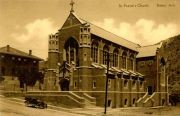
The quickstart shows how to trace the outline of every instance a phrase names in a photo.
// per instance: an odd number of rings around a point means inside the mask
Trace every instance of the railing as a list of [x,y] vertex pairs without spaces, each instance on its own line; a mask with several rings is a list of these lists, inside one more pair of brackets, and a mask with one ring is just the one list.
[[94,97],[92,97],[86,93],[83,93],[83,97],[90,102],[95,103],[96,103],[96,98]]

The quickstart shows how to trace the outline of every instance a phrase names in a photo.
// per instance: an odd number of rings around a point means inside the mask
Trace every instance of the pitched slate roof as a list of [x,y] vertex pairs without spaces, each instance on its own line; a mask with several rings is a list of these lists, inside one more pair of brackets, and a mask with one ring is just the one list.
[[136,44],[132,42],[118,36],[114,34],[99,27],[91,23],[90,25],[91,27],[91,33],[107,40],[122,46],[133,50],[136,51],[137,51],[137,47],[139,47],[138,44]]
[[0,49],[0,54],[5,54],[18,56],[23,57],[34,59],[39,60],[44,60],[40,58],[33,55],[29,55],[29,54],[19,50],[11,47],[7,45],[8,46],[2,47]]
[[130,49],[135,51],[139,51],[137,49],[138,46],[139,48],[139,45],[130,41],[127,40],[112,33],[102,28],[97,26],[94,24],[90,23],[90,22],[78,17],[75,13],[71,13],[79,20],[80,23],[81,21],[81,24],[85,24],[85,23],[89,24],[91,29],[91,33],[97,36],[109,41],[117,44]]
[[138,52],[137,58],[148,57],[152,56],[156,56],[156,53],[157,49],[161,47],[162,43],[157,43],[159,44],[150,45],[146,46],[142,46],[138,48],[139,54]]

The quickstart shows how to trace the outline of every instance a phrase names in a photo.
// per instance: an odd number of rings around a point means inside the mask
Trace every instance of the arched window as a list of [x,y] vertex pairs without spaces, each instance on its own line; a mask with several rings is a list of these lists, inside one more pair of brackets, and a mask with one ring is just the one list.
[[140,88],[144,87],[143,86],[143,81],[140,81]]
[[128,80],[124,80],[124,87],[128,87]]
[[134,64],[134,57],[135,56],[131,55],[130,54],[129,65],[130,70],[133,70]]
[[95,61],[97,64],[98,60],[98,43],[97,42],[93,42],[91,46],[91,57],[94,63]]
[[135,104],[136,100],[137,99],[133,98],[133,106]]
[[64,46],[64,47],[66,51],[66,61],[69,63],[73,62],[72,61],[77,64],[78,60],[77,57],[78,59],[78,45],[77,41],[73,38],[71,38],[67,40]]
[[127,99],[124,100],[124,105],[127,105]]
[[75,48],[70,48],[70,61],[75,61]]
[[107,60],[109,52],[109,50],[108,46],[105,45],[103,49],[103,64],[106,65],[107,65]]
[[137,87],[136,86],[136,82],[137,81],[133,80],[132,85],[133,88]]
[[122,57],[122,68],[125,69],[127,68],[126,60],[127,58],[127,53],[125,52],[123,52]]
[[115,49],[113,52],[113,65],[114,67],[118,67],[118,49]]

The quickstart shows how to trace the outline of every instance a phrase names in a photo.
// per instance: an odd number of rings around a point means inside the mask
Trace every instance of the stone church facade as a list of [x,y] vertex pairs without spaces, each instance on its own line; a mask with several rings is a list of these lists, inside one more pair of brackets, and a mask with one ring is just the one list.
[[[104,106],[104,99],[105,93],[106,79],[108,76],[108,97],[107,99],[109,107],[120,107],[139,106],[139,104],[142,106],[146,99],[150,97],[150,96],[147,92],[145,76],[141,70],[137,70],[137,66],[139,59],[137,62],[137,56],[139,53],[139,45],[127,40],[120,37],[97,26],[87,21],[80,18],[74,13],[72,8],[71,11],[67,19],[61,28],[56,34],[49,35],[48,64],[48,69],[45,80],[45,90],[52,91],[70,91],[77,95],[85,98],[89,102],[93,101],[97,106]],[[109,74],[107,77],[107,66],[108,62],[107,58],[109,54],[110,63],[109,64]]]

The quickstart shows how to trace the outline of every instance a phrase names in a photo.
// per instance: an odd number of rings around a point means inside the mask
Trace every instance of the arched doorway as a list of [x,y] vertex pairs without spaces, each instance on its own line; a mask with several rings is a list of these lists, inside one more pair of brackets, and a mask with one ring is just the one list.
[[63,91],[69,91],[69,87],[70,81],[68,78],[63,78],[59,81],[60,89]]

